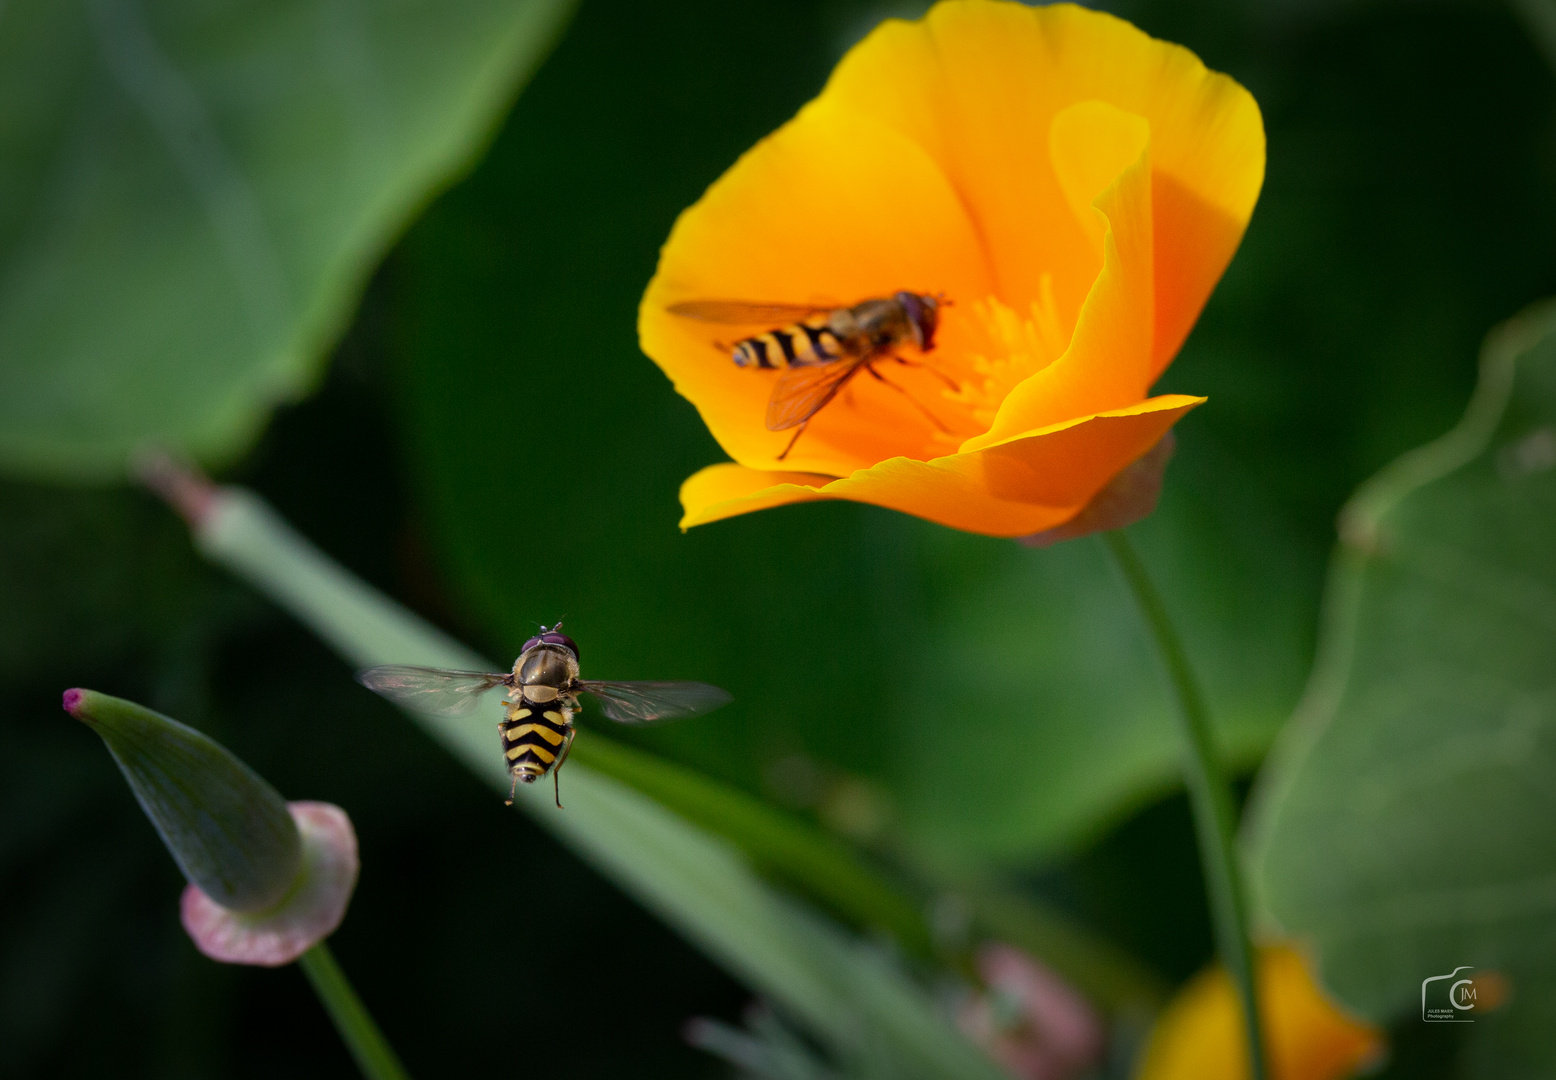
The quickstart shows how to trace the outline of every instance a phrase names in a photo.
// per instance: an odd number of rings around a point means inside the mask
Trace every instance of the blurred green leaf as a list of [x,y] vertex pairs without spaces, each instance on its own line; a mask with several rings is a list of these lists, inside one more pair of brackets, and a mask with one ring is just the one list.
[[254,437],[272,405],[308,391],[376,261],[430,191],[470,164],[501,112],[555,39],[572,6],[570,0],[469,0],[376,5],[337,0],[203,4],[177,0],[88,0],[80,5],[18,0],[0,22],[0,271],[0,469],[55,478],[112,478],[137,446],[155,440],[207,457],[231,457]]
[[1268,911],[1284,931],[1314,943],[1326,982],[1346,1002],[1375,1021],[1404,1017],[1422,1008],[1422,980],[1468,965],[1511,979],[1512,1003],[1498,1013],[1475,1013],[1471,1059],[1476,1075],[1506,1079],[1551,1075],[1556,1061],[1556,773],[1556,326],[1556,304],[1534,308],[1492,333],[1485,347],[1480,384],[1459,427],[1402,458],[1360,489],[1342,518],[1342,543],[1331,575],[1320,661],[1300,712],[1261,783],[1252,835],[1255,875]]
[[202,733],[127,700],[87,690],[73,689],[65,693],[65,710],[88,725],[103,739],[136,797],[186,878],[224,908],[246,913],[272,908],[296,885],[303,866],[302,838],[285,802],[272,786],[226,749]]
[[[743,981],[802,1022],[840,1057],[874,1076],[995,1080],[1002,1074],[940,1016],[933,1001],[880,949],[841,930],[761,882],[735,848],[625,785],[579,762],[566,768],[566,810],[557,810],[545,785],[523,787],[516,802],[581,856]],[[339,567],[287,526],[267,505],[243,489],[222,489],[195,535],[203,551],[286,609],[354,664],[405,662],[478,670],[501,667],[464,648]],[[492,725],[475,720],[412,714],[455,757],[503,794],[511,784]]]
[[[572,758],[630,785],[699,826],[734,843],[766,875],[801,891],[857,926],[887,931],[899,945],[928,958],[937,950],[924,914],[931,897],[922,894],[915,905],[906,889],[841,840],[743,792],[695,772],[590,732],[576,747]],[[979,935],[990,933],[1033,954],[1109,1012],[1124,1010],[1149,1011],[1165,995],[1157,977],[1138,961],[1064,917],[1018,893],[984,882],[946,881],[944,901],[964,906]]]
[[[1179,783],[1181,746],[1171,711],[1174,698],[1128,590],[1097,537],[1033,551],[943,531],[925,534],[920,557],[928,585],[921,617],[897,624],[903,663],[897,672],[891,786],[901,801],[904,828],[926,848],[947,861],[981,856],[1011,862],[1078,842]],[[1246,769],[1256,762],[1300,693],[1310,620],[1303,553],[1275,506],[1190,431],[1168,472],[1159,511],[1133,530],[1204,682],[1227,762]]]

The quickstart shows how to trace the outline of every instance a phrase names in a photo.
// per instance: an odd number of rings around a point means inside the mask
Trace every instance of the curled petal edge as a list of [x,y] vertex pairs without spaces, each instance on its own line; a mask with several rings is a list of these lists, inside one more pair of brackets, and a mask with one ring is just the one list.
[[1026,432],[976,450],[925,461],[897,457],[839,478],[803,473],[756,470],[732,463],[709,466],[690,477],[681,485],[682,529],[784,504],[832,499],[866,502],[907,513],[954,528],[994,536],[1023,537],[1053,529],[1076,517],[1098,493],[1131,464],[1148,454],[1183,415],[1207,399],[1182,395],[1162,395],[1123,409],[1107,411]]
[[345,811],[326,802],[288,802],[287,806],[302,836],[304,865],[296,886],[279,904],[264,912],[244,914],[223,908],[192,883],[187,886],[181,898],[181,918],[186,931],[202,953],[219,962],[272,967],[287,965],[334,931],[342,921],[360,870],[355,832]]
[[1059,526],[1018,539],[1024,546],[1046,548],[1055,544],[1100,532],[1123,528],[1143,519],[1154,512],[1164,480],[1166,468],[1176,450],[1176,439],[1170,430],[1153,448],[1118,474],[1091,499],[1073,518]]

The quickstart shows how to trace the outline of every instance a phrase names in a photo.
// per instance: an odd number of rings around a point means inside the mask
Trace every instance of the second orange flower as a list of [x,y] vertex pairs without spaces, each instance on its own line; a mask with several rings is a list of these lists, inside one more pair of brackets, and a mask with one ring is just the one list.
[[[887,21],[844,57],[819,98],[748,152],[677,220],[639,311],[641,345],[693,404],[734,463],[710,466],[683,484],[684,527],[785,503],[838,498],[878,504],[965,530],[1008,537],[1038,533],[1070,522],[1118,473],[1147,453],[1200,398],[1149,393],[1185,338],[1242,237],[1263,180],[1265,141],[1258,107],[1245,90],[1180,47],[1153,39],[1117,18],[1066,4],[1036,9],[994,0],[945,0],[919,22]],[[683,314],[711,301],[842,308],[900,293],[943,298],[929,352],[910,334],[874,367],[881,378],[853,377],[813,416],[786,456],[795,431],[770,429],[769,403],[784,364],[737,366],[730,354],[741,339],[780,325],[727,326]]]

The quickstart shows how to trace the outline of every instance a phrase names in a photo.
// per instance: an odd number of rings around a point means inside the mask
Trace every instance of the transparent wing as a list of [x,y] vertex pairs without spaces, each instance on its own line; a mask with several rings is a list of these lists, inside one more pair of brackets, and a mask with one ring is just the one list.
[[777,382],[770,397],[766,415],[766,427],[773,431],[787,430],[804,423],[829,402],[863,366],[862,360],[848,358],[828,364],[799,366],[787,368]]
[[817,314],[831,312],[841,306],[833,304],[802,304],[764,303],[733,300],[707,299],[687,301],[671,305],[666,310],[672,314],[707,322],[731,324],[772,326],[785,324]]
[[595,696],[603,713],[616,722],[635,724],[700,715],[721,707],[733,699],[724,689],[698,682],[654,681],[618,682],[582,680],[582,689]]
[[450,670],[404,665],[384,665],[357,672],[357,681],[389,700],[419,712],[451,717],[464,714],[472,710],[485,692],[499,685],[505,685],[510,676],[505,673],[488,673]]

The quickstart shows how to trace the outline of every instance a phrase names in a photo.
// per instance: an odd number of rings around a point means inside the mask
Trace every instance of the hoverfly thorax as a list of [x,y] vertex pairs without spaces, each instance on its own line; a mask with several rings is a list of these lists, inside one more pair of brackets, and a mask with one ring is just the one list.
[[514,664],[514,689],[521,691],[523,696],[533,701],[554,700],[558,693],[575,685],[579,675],[579,663],[575,652],[560,644],[541,643],[525,650]]

